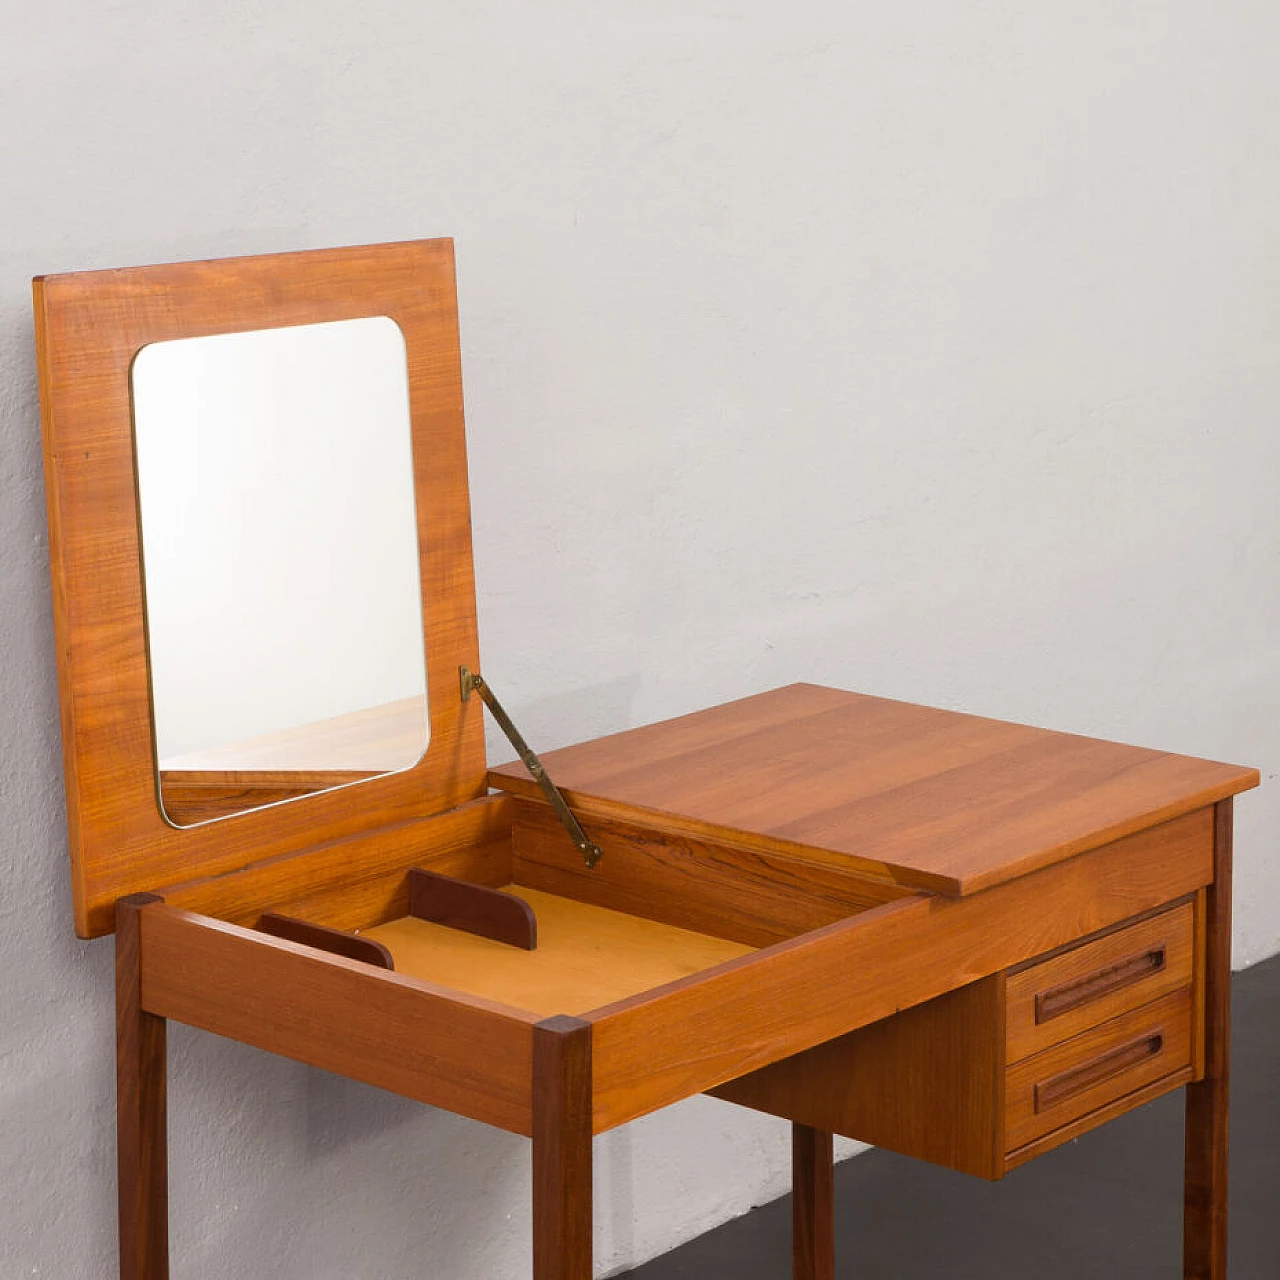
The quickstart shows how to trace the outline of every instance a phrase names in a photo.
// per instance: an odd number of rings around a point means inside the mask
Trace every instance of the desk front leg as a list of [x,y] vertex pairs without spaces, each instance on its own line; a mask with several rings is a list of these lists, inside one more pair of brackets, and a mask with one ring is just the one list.
[[1227,1280],[1228,1113],[1231,947],[1232,800],[1228,798],[1215,806],[1214,849],[1214,881],[1207,891],[1204,969],[1204,1037],[1205,1067],[1203,1079],[1187,1086],[1185,1141],[1184,1225],[1184,1280]]
[[793,1122],[792,1129],[792,1170],[793,1174],[792,1223],[793,1280],[834,1280],[834,1162],[832,1133]]
[[592,1280],[592,1088],[590,1023],[561,1015],[536,1024],[533,1031],[532,1199],[533,1280]]
[[141,957],[140,914],[145,905],[162,900],[153,894],[137,894],[116,903],[115,973],[116,979],[116,1067],[120,1280],[168,1280],[167,1184],[166,1019],[144,1011],[141,1004]]

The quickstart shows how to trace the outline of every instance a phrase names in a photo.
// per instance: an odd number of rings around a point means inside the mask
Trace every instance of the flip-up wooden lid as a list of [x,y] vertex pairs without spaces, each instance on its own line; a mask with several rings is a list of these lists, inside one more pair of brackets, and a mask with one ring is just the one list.
[[[458,667],[477,664],[476,619],[452,243],[429,241],[48,276],[34,286],[76,930],[84,937],[111,931],[115,900],[130,893],[220,872],[344,835],[451,808],[485,791],[483,730],[479,705],[458,698]],[[389,315],[406,339],[430,728],[427,755],[412,769],[197,826],[176,829],[160,812],[152,737],[130,397],[130,365],[143,346],[164,340]]]
[[[740,846],[847,866],[908,886],[964,896],[1107,843],[1258,785],[1256,770],[811,685],[801,684],[546,754],[541,760],[589,829],[591,816],[639,823],[667,833],[730,841]],[[492,785],[533,798],[540,793],[517,762],[490,771]]]

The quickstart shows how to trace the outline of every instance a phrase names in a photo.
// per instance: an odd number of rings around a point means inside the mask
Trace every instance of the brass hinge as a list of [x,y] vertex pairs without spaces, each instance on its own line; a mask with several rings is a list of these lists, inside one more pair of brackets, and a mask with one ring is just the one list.
[[589,839],[535,752],[530,748],[483,677],[464,665],[459,668],[461,699],[467,702],[473,690],[477,693],[517,752],[530,774],[539,785],[555,813],[580,852],[587,867],[592,869],[602,856],[602,849]]

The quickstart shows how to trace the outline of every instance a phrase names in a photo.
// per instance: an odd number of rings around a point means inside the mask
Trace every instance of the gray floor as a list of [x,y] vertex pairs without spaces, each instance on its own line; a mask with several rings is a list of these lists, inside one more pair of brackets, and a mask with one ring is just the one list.
[[[1183,1095],[1181,1090],[1026,1165],[994,1185],[878,1150],[838,1166],[836,1174],[837,1276],[840,1280],[1072,1280],[1170,1280],[1181,1275],[1181,1160]],[[1230,1273],[1233,1280],[1280,1280],[1280,956],[1234,976],[1230,1194]],[[752,1212],[628,1274],[634,1280],[790,1280],[789,1197]]]

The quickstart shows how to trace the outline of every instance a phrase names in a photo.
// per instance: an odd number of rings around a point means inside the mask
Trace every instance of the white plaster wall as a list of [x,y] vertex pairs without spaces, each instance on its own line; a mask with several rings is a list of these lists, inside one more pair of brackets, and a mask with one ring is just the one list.
[[[803,677],[1260,765],[1270,783],[1280,760],[1280,519],[1275,510],[1280,392],[1280,163],[1271,134],[1280,106],[1280,10],[1262,0],[1086,0],[1043,6],[1004,0],[916,0],[890,5],[651,0],[643,4],[222,3],[85,0],[43,6],[7,0],[0,21],[0,750],[0,925],[0,1274],[103,1278],[112,1273],[110,946],[71,937],[28,285],[31,273],[437,234],[457,237],[485,668],[534,742],[560,744]],[[506,1277],[527,1274],[527,1155],[522,1141],[236,1046],[175,1029],[171,1099],[175,1278]],[[700,1099],[600,1141],[596,1225],[602,1271],[652,1254],[786,1188],[782,1128]],[[1279,790],[1270,784],[1238,805],[1237,958],[1243,964],[1280,949]]]

